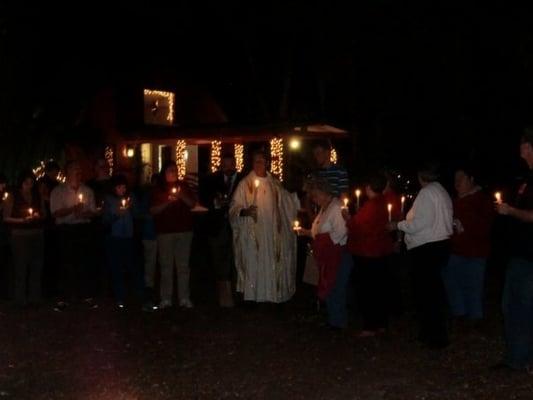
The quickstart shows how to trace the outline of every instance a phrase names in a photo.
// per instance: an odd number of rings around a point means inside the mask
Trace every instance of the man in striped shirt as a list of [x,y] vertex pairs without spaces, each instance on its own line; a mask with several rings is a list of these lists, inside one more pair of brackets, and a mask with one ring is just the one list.
[[332,163],[330,159],[331,155],[331,148],[328,142],[319,141],[313,146],[313,154],[316,162],[319,168],[315,171],[315,175],[327,180],[334,190],[334,195],[338,197],[348,193],[349,185],[348,174],[346,170]]

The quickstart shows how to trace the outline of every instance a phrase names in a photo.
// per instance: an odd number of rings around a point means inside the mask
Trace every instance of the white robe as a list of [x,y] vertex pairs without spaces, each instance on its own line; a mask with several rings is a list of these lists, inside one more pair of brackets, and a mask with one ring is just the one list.
[[[293,295],[295,291],[296,269],[296,251],[297,247],[296,236],[292,229],[293,222],[296,218],[299,205],[299,201],[296,194],[291,194],[283,188],[279,181],[269,174],[265,177],[258,177],[252,170],[239,184],[233,196],[229,212],[230,221],[232,226],[236,269],[238,274],[237,281],[237,291],[244,294],[244,300],[276,303],[288,301]],[[257,223],[252,218],[240,216],[241,210],[247,208],[254,203],[254,196],[258,212]],[[254,182],[257,178],[260,183],[255,195]]]

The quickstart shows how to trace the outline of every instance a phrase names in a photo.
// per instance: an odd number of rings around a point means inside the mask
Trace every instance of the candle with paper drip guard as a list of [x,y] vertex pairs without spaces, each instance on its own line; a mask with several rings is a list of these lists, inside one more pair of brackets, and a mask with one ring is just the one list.
[[387,206],[388,214],[388,221],[391,222],[392,222],[392,204],[390,203],[389,202]]
[[253,203],[254,207],[256,205],[257,197],[258,188],[260,184],[260,183],[259,179],[255,179],[254,182],[254,188]]
[[405,196],[402,196],[401,199],[401,212],[402,216],[404,214],[405,200],[406,200]]
[[300,222],[297,220],[295,220],[293,225],[293,229],[298,235],[299,233],[302,228],[300,225]]
[[360,206],[360,199],[361,191],[360,189],[356,189],[355,191],[356,199],[356,210],[359,210]]
[[502,197],[501,192],[496,192],[494,195],[495,199],[497,204],[502,204]]
[[342,208],[343,209],[347,210],[348,208],[349,199],[346,196],[343,200],[343,204],[344,204]]

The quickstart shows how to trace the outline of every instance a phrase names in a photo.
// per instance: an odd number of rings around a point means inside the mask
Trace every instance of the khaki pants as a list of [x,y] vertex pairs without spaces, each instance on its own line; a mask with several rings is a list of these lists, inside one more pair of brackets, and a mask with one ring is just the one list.
[[143,240],[144,266],[144,276],[145,286],[149,288],[153,289],[155,284],[155,277],[157,257],[157,240]]
[[189,289],[190,272],[189,265],[189,259],[193,232],[180,232],[178,233],[161,234],[157,236],[157,240],[161,270],[160,295],[162,302],[172,302],[173,276],[175,266],[177,270],[178,296],[179,301],[188,300],[190,296]]

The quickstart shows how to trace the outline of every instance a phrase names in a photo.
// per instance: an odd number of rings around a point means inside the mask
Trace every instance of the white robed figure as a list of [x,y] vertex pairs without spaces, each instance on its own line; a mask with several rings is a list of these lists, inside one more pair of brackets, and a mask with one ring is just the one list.
[[229,212],[230,221],[232,226],[236,270],[237,268],[237,291],[244,294],[244,300],[249,301],[278,303],[288,301],[295,293],[297,241],[292,228],[292,224],[296,217],[299,204],[297,196],[286,191],[277,179],[267,172],[267,161],[264,153],[256,153],[253,157],[253,170],[239,184],[233,196]]

